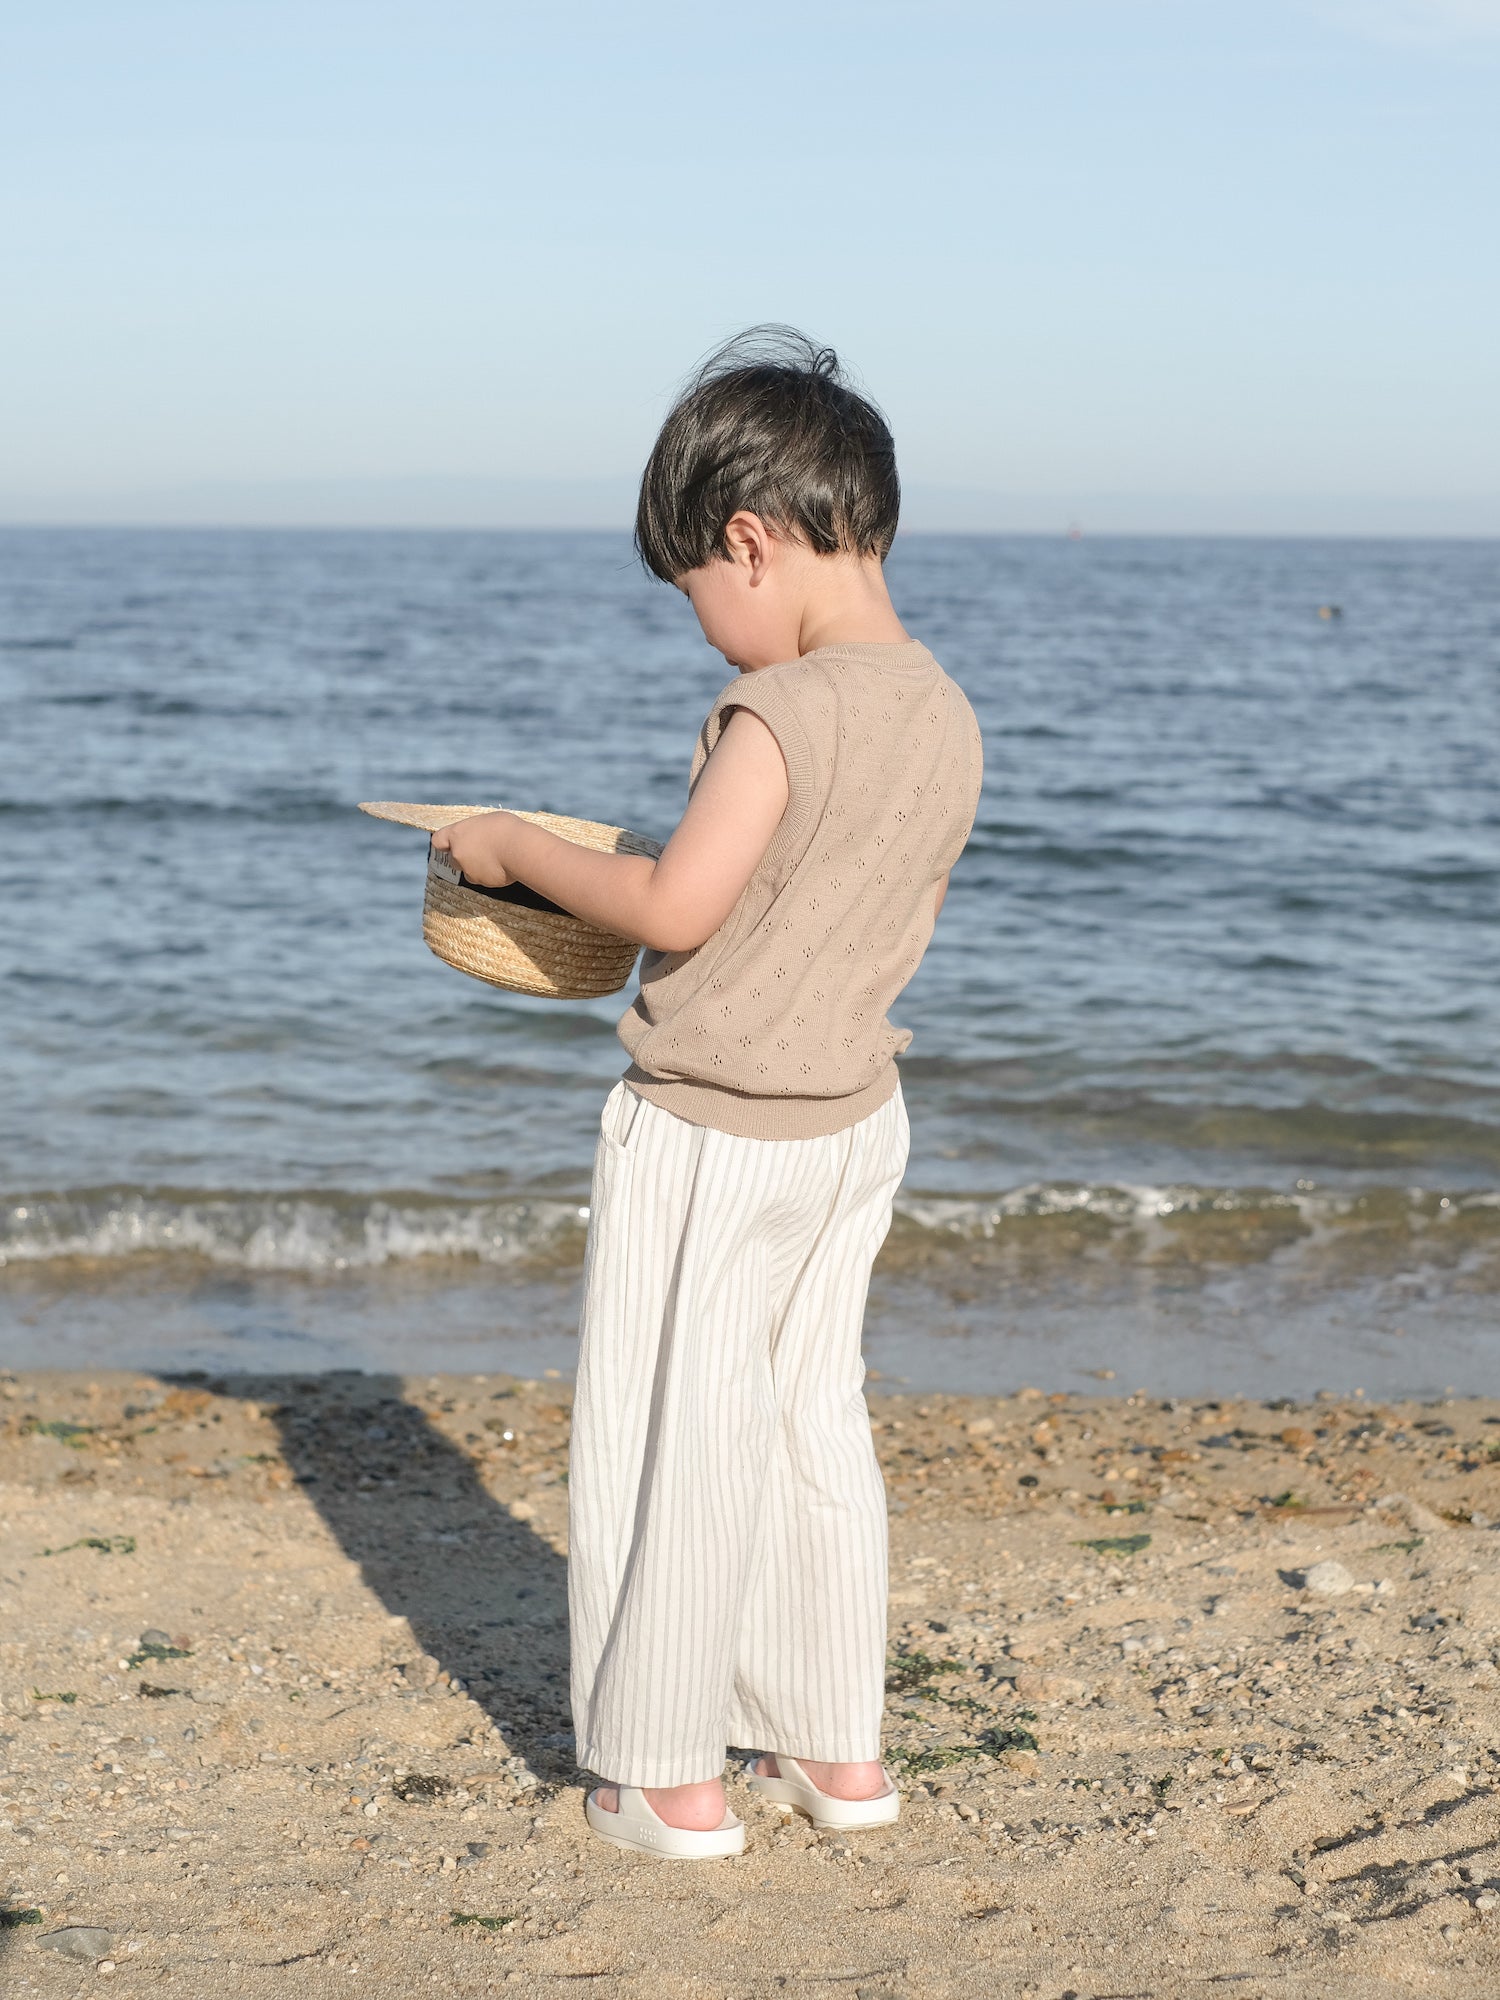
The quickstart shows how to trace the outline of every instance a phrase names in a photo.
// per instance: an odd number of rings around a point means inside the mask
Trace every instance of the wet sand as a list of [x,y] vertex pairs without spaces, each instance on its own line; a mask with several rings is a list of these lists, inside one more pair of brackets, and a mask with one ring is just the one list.
[[1491,1996],[1500,1986],[1500,1450],[1500,1401],[1386,1405],[1330,1396],[1297,1406],[1074,1395],[871,1399],[894,1514],[888,1759],[908,1798],[900,1826],[856,1837],[821,1836],[730,1789],[751,1836],[742,1860],[693,1869],[628,1857],[587,1837],[565,1703],[566,1383],[481,1376],[162,1377],[33,1373],[0,1381],[1,1984],[7,1994],[70,1995],[112,1987],[218,1996],[496,1992],[937,2000],[944,1996]]

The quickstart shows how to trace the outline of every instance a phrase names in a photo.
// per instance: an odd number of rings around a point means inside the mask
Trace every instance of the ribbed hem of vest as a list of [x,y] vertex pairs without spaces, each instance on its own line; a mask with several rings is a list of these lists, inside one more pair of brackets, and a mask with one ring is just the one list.
[[740,1137],[768,1140],[800,1139],[827,1136],[846,1130],[878,1110],[895,1095],[900,1080],[897,1065],[892,1060],[872,1083],[851,1094],[835,1097],[771,1097],[755,1096],[696,1082],[657,1078],[633,1063],[622,1079],[634,1093],[687,1122]]

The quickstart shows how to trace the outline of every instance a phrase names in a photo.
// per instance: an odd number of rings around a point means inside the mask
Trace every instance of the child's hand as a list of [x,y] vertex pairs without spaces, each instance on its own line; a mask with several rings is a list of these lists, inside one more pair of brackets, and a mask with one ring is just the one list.
[[510,813],[495,812],[471,817],[435,831],[431,838],[432,848],[448,852],[467,880],[480,886],[496,888],[509,886],[517,879],[504,863],[503,852],[506,829],[515,824]]

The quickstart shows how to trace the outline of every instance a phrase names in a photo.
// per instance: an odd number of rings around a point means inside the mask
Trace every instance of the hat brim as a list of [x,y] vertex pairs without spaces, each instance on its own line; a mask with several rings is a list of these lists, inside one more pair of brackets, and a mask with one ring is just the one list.
[[376,818],[429,831],[433,831],[467,818],[499,810],[496,806],[474,805],[446,805],[378,801],[359,803],[359,810]]
[[448,805],[382,801],[359,803],[359,809],[370,816],[432,832],[474,816],[505,810],[569,841],[596,851],[656,858],[662,853],[662,843],[651,837],[607,824],[549,813],[517,811],[492,805]]

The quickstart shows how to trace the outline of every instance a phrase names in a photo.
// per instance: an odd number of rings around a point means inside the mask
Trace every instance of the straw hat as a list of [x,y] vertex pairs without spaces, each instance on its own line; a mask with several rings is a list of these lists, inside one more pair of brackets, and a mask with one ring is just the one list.
[[[511,991],[558,998],[589,998],[618,991],[630,978],[640,945],[587,923],[520,883],[496,890],[469,883],[445,852],[429,849],[423,920],[424,940],[437,956],[464,973]],[[581,846],[598,851],[655,857],[662,851],[660,842],[610,825],[546,813],[520,812],[515,815]],[[359,810],[378,818],[431,831],[498,808],[488,806],[363,802]]]

